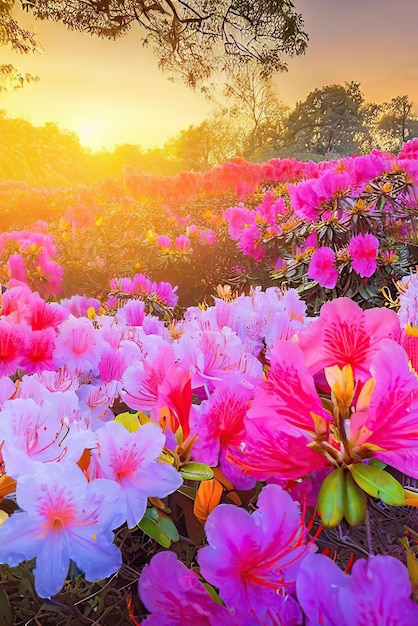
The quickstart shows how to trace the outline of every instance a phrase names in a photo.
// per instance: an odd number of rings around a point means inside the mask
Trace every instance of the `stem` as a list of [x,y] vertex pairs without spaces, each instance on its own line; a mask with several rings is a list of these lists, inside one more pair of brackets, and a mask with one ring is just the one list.
[[367,510],[365,521],[366,536],[367,540],[367,544],[368,550],[370,555],[373,555],[373,551],[372,540],[370,522],[369,513]]

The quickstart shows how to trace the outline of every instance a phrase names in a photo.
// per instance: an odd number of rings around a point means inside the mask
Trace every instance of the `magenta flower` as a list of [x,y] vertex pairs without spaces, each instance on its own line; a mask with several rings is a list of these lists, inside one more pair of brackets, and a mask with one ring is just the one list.
[[16,511],[0,528],[0,562],[15,566],[23,561],[36,557],[36,567],[34,571],[36,592],[42,597],[51,597],[60,591],[66,579],[71,559],[84,571],[86,579],[90,581],[106,578],[118,570],[122,561],[120,552],[113,542],[112,530],[122,522],[118,513],[120,490],[115,483],[105,480],[98,480],[88,483],[81,470],[76,466],[55,464],[39,470],[36,474],[23,476],[18,480],[16,492],[18,504],[23,511]]
[[374,359],[370,368],[375,384],[368,407],[359,407],[350,417],[350,437],[360,453],[369,448],[373,451],[373,456],[414,478],[418,478],[418,440],[416,434],[418,430],[418,381],[416,375],[409,370],[407,355],[401,346],[390,340],[384,340],[378,353]]
[[249,489],[254,485],[254,481],[243,474],[242,470],[234,463],[231,457],[234,452],[238,452],[241,443],[245,437],[244,418],[247,412],[249,402],[253,393],[240,385],[241,380],[237,378],[227,382],[220,383],[208,401],[203,403],[196,412],[198,418],[196,431],[199,435],[193,448],[193,452],[195,459],[215,467],[219,463],[224,476],[239,489]]
[[413,626],[418,623],[418,605],[410,598],[412,590],[407,569],[401,562],[390,556],[370,556],[368,560],[360,559],[353,564],[351,576],[344,574],[332,560],[323,555],[314,554],[307,557],[300,566],[296,586],[298,599],[307,619],[306,626],[368,626],[372,624],[390,626]]
[[0,376],[9,376],[14,374],[16,369],[20,367],[25,343],[28,334],[27,329],[24,325],[11,323],[5,319],[0,321]]
[[[246,434],[242,453],[231,451],[229,452],[248,475],[259,480],[276,479],[297,479],[328,465],[326,457],[316,452],[309,446],[316,434],[320,437],[327,431],[326,423],[332,418],[323,408],[312,377],[306,367],[303,354],[295,343],[287,341],[277,341],[271,353],[271,365],[267,379],[262,381],[257,388],[245,421]],[[318,416],[317,423],[313,419],[313,415]]]
[[370,234],[364,235],[360,234],[353,238],[352,238],[349,244],[349,251],[352,258],[352,268],[362,277],[370,277],[375,272],[377,265],[377,261],[376,261],[379,245],[379,241],[374,235]]
[[262,613],[275,612],[281,615],[282,619],[272,623],[300,623],[296,621],[286,621],[284,617],[288,611],[294,615],[298,608],[295,602],[288,594],[294,591],[296,578],[301,562],[316,547],[306,542],[306,531],[301,516],[299,504],[293,501],[291,497],[277,485],[265,486],[258,499],[258,509],[251,515],[243,509],[232,505],[219,505],[211,512],[205,525],[205,529],[209,546],[202,548],[197,555],[202,574],[209,582],[219,589],[219,594],[228,607],[239,609],[245,606],[248,617],[256,616],[260,619]]
[[175,246],[176,250],[183,252],[184,252],[190,248],[190,239],[185,235],[179,235],[175,240]]
[[383,308],[375,308],[364,311],[354,302],[348,298],[339,298],[323,305],[319,318],[312,322],[299,332],[299,344],[305,355],[306,364],[310,373],[314,375],[325,367],[337,365],[341,368],[346,364],[350,364],[354,373],[354,377],[364,381],[370,377],[369,369],[372,360],[379,348],[381,339],[390,338],[397,340],[400,334],[400,326],[398,317],[394,312]]
[[320,247],[313,253],[308,270],[308,277],[318,282],[322,287],[333,289],[335,286],[339,276],[338,271],[335,267],[335,253],[330,247]]
[[157,243],[158,247],[164,251],[169,251],[172,247],[172,241],[169,236],[165,235],[162,235],[157,238]]
[[96,431],[98,438],[98,449],[92,452],[92,459],[96,464],[96,473],[98,478],[107,478],[117,482],[120,486],[125,499],[127,515],[126,519],[129,527],[134,527],[142,518],[145,512],[148,496],[164,497],[172,493],[182,484],[183,480],[176,470],[169,464],[157,460],[165,443],[165,437],[160,428],[155,424],[147,424],[141,427],[135,432],[130,432],[121,425],[115,422],[109,422]]
[[44,370],[56,370],[56,361],[53,357],[56,333],[52,327],[48,327],[41,330],[34,330],[29,333],[23,352],[20,367],[26,370],[28,374],[38,373]]
[[[231,626],[235,623],[227,609],[213,600],[196,573],[192,572],[181,562],[177,560],[177,556],[172,552],[167,551],[156,554],[144,568],[138,586],[138,592],[143,603],[151,614],[142,623],[148,626],[178,625],[183,626],[191,625],[198,626]],[[167,572],[170,572],[170,582],[167,581]]]

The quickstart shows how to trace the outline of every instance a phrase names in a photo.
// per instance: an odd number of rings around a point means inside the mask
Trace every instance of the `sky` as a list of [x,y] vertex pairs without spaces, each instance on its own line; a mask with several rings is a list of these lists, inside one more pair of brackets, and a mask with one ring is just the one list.
[[[111,150],[116,144],[135,143],[145,147],[158,146],[192,124],[197,125],[210,114],[213,106],[205,97],[176,82],[170,82],[158,68],[156,59],[149,50],[142,47],[138,30],[134,29],[124,38],[113,41],[94,38],[85,33],[70,32],[61,24],[36,21],[19,10],[16,18],[34,32],[43,49],[41,54],[23,56],[1,48],[0,63],[12,63],[22,71],[40,76],[39,82],[0,97],[0,109],[6,109],[10,117],[23,117],[35,125],[54,122],[62,128],[77,132],[83,144],[95,150],[103,148]],[[294,0],[297,9],[302,13],[310,40],[305,56],[289,60],[289,71],[278,75],[275,80],[282,100],[290,106],[305,98],[312,89],[331,84],[354,80],[360,82],[367,101],[382,102],[407,93],[418,111],[418,1],[409,0]]]

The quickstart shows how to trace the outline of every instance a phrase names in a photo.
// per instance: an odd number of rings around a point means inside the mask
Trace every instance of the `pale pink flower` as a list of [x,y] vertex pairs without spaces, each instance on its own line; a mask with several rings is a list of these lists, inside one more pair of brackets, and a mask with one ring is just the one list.
[[105,478],[115,481],[119,484],[125,499],[127,525],[132,528],[140,521],[145,513],[147,504],[147,497],[152,496],[162,498],[172,493],[182,484],[183,480],[174,467],[161,461],[157,460],[165,444],[165,437],[159,426],[150,423],[142,426],[135,432],[130,432],[121,425],[115,422],[107,422],[104,426],[96,431],[98,438],[98,448],[92,452],[92,461],[96,468],[96,477]]
[[69,371],[79,373],[88,372],[91,370],[96,371],[102,348],[102,344],[100,334],[93,326],[90,320],[84,317],[78,318],[71,316],[60,326],[60,331],[55,341],[56,349],[56,355],[61,365],[65,364]]
[[20,562],[36,557],[36,567],[34,571],[36,593],[42,597],[52,597],[61,590],[67,577],[71,559],[75,562],[89,581],[101,580],[118,571],[122,563],[120,551],[113,543],[113,529],[120,525],[122,521],[118,512],[120,504],[120,489],[113,481],[97,480],[89,483],[76,465],[51,464],[48,468],[42,468],[34,474],[22,476],[18,481],[16,490],[17,502],[22,510],[14,513],[0,528],[0,562],[16,567]]

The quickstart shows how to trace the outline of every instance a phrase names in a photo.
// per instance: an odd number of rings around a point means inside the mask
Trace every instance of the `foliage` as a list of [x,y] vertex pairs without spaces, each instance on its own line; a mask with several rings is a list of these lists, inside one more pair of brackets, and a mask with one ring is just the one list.
[[215,70],[229,68],[249,59],[256,60],[266,75],[286,67],[286,57],[301,54],[305,51],[308,39],[304,29],[302,18],[290,0],[259,0],[250,3],[244,0],[201,3],[191,0],[187,2],[158,0],[148,5],[138,0],[110,0],[79,2],[75,0],[65,0],[64,4],[55,0],[21,0],[24,6],[33,11],[35,17],[63,22],[69,29],[85,31],[98,36],[113,39],[123,35],[135,24],[139,24],[143,32],[142,41],[153,49],[163,70],[180,75],[187,85],[194,87],[206,82]]
[[[12,49],[21,53],[26,54],[38,50],[38,45],[32,33],[21,27],[18,23],[12,16],[12,9],[16,0],[0,0],[0,46],[10,45]],[[40,79],[29,74],[23,74],[11,64],[0,64],[0,93],[11,88],[15,89],[21,87],[26,83],[36,82]]]
[[[408,624],[416,622],[416,558],[410,542],[415,540],[416,509],[418,390],[417,372],[418,279],[409,273],[414,264],[418,140],[405,144],[399,155],[380,153],[317,163],[288,159],[252,164],[240,159],[209,170],[170,177],[145,176],[132,168],[121,181],[105,181],[87,188],[46,191],[36,210],[44,211],[51,200],[49,222],[1,235],[2,285],[0,327],[0,441],[1,445],[0,512],[1,611],[9,623],[32,619],[48,623],[190,623],[203,614],[206,624],[248,625],[249,613],[255,626],[273,623],[299,624],[325,610],[338,617],[343,600],[355,598],[373,620],[384,595],[387,621],[401,612]],[[29,204],[40,190],[9,185],[4,191]],[[65,299],[57,300],[63,267]],[[361,581],[371,574],[375,582],[371,592]],[[390,598],[383,572],[392,571]],[[327,588],[334,588],[339,603],[330,603]],[[335,558],[315,556],[316,545]],[[178,281],[178,292],[166,279]],[[376,549],[380,556],[363,559]]]

